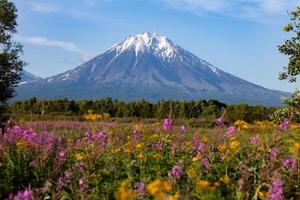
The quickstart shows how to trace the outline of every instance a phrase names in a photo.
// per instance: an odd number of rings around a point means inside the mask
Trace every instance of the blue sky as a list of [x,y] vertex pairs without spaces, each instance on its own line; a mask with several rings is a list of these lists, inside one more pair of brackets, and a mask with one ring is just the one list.
[[287,11],[293,10],[297,5],[297,0],[25,0],[14,0],[19,11],[17,40],[24,44],[24,58],[29,64],[25,69],[30,72],[43,77],[54,75],[75,67],[94,56],[104,52],[114,44],[120,42],[130,35],[145,32],[158,32],[166,36],[184,48],[217,67],[225,71],[254,83],[273,89],[291,91],[300,86],[300,80],[295,84],[291,84],[285,81],[279,81],[277,77],[283,66],[287,64],[288,58],[280,54],[276,47],[290,36],[281,29],[288,21]]

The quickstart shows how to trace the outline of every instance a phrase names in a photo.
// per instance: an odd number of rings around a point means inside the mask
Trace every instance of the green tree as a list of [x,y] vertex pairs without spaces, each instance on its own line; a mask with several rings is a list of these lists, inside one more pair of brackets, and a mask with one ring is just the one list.
[[288,56],[289,56],[289,62],[287,67],[284,67],[284,71],[279,75],[279,79],[282,80],[289,80],[289,82],[295,82],[297,78],[297,77],[300,73],[300,6],[298,6],[296,10],[291,12],[290,15],[290,22],[284,27],[284,31],[287,32],[292,33],[293,35],[290,39],[286,40],[285,40],[284,44],[278,46],[280,52]]
[[5,0],[0,0],[0,127],[4,120],[5,121],[7,117],[2,114],[5,113],[6,109],[5,103],[9,98],[13,97],[14,87],[19,82],[22,69],[25,64],[25,62],[20,59],[20,53],[22,53],[22,45],[12,40],[13,35],[17,32],[16,28],[17,24],[16,20],[17,18],[17,10],[15,6],[11,1]]

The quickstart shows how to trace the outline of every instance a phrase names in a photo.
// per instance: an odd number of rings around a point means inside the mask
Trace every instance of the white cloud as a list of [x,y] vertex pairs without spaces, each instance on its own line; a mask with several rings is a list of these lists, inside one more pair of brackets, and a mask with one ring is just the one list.
[[16,38],[17,40],[22,42],[31,44],[36,45],[49,47],[60,48],[67,51],[77,53],[75,54],[79,54],[82,60],[82,61],[86,61],[90,59],[90,58],[94,56],[94,54],[87,51],[82,50],[82,48],[75,44],[70,42],[54,40],[51,40],[47,38],[43,37],[32,37],[20,36],[16,36]]
[[50,13],[55,13],[60,12],[60,9],[56,6],[52,4],[39,3],[35,2],[29,2],[29,4],[32,10],[37,12]]
[[300,5],[300,3],[296,0],[162,0],[160,1],[168,4],[172,8],[187,11],[197,14],[201,15],[207,13],[211,13],[211,12],[220,14],[225,16],[245,18],[260,19],[276,17],[286,15],[286,11],[295,9],[297,5]]

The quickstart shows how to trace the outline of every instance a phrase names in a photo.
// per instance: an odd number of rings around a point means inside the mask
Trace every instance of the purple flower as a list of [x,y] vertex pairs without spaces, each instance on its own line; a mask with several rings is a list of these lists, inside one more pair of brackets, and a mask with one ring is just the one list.
[[284,198],[284,194],[283,196],[284,189],[282,180],[278,178],[274,179],[273,178],[271,186],[268,191],[269,195],[269,199],[272,200],[283,200]]
[[181,166],[175,165],[171,170],[171,174],[173,178],[178,179],[181,177],[183,170]]
[[57,156],[60,161],[65,161],[66,160],[67,150],[65,148],[61,148],[58,153]]
[[106,132],[102,131],[100,132],[98,132],[94,134],[94,140],[98,142],[100,142],[104,144],[107,144],[108,142],[108,136]]
[[141,133],[137,130],[135,129],[133,132],[133,139],[136,141],[140,140],[142,137]]
[[225,121],[223,116],[218,118],[215,120],[215,126],[218,127],[223,126],[224,125],[224,121]]
[[250,139],[250,143],[254,145],[256,145],[259,141],[260,139],[258,134],[256,135],[251,137]]
[[208,159],[206,158],[205,158],[200,161],[202,165],[206,170],[210,170],[210,164]]
[[32,200],[33,198],[33,194],[32,190],[28,189],[25,189],[25,190],[17,192],[17,194],[16,195],[12,194],[10,194],[7,200]]
[[234,125],[230,126],[227,130],[226,134],[229,138],[230,137],[235,135],[237,130],[236,131],[236,127],[237,126]]
[[158,143],[153,143],[148,145],[148,149],[155,150],[163,150],[163,143],[161,142],[156,142]]
[[244,179],[240,178],[237,182],[237,184],[241,190],[242,186],[243,188],[244,183]]
[[205,153],[206,149],[206,143],[205,142],[201,142],[198,144],[197,151],[202,154]]
[[75,167],[76,167],[77,170],[82,173],[84,170],[84,166],[83,162],[77,162]]
[[270,153],[270,159],[273,160],[277,159],[279,155],[279,153],[275,150],[271,150]]
[[185,133],[187,128],[186,127],[185,125],[181,125],[179,128],[179,132],[181,133]]
[[34,160],[30,162],[29,165],[31,167],[35,167],[37,164],[35,160]]
[[199,145],[199,136],[196,134],[194,134],[192,140],[193,145],[195,149],[197,149]]
[[284,168],[289,169],[290,169],[294,172],[298,171],[297,170],[297,163],[295,158],[288,157],[283,160],[283,164]]
[[145,194],[145,184],[140,182],[138,182],[134,184],[134,187],[137,191],[139,195],[141,195]]
[[279,124],[278,128],[286,132],[287,132],[290,124],[290,122],[288,118],[286,118]]
[[84,136],[85,141],[87,139],[91,141],[95,140],[94,139],[94,138],[91,133],[90,131],[87,131]]
[[79,189],[78,187],[77,192],[82,192],[82,193],[87,191],[89,186],[88,187],[88,183],[84,180],[86,179],[80,178],[78,181],[79,185]]
[[172,119],[168,118],[167,118],[163,120],[163,126],[164,130],[169,131],[172,129],[173,121]]

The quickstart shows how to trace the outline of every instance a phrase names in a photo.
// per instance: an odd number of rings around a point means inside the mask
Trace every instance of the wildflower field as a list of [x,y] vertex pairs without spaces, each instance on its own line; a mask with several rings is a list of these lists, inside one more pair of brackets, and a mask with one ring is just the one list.
[[39,124],[8,125],[0,137],[0,199],[19,199],[23,200],[40,199],[111,199],[124,200],[147,199],[165,200],[194,199],[262,199],[278,200],[285,199],[300,199],[300,173],[299,169],[300,143],[300,126],[285,119],[280,125],[267,121],[250,124],[240,120],[233,124],[224,125],[224,119],[220,118],[215,121],[215,127],[210,129],[198,128],[190,128],[184,125],[175,126],[173,119],[166,119],[161,122],[153,123],[137,123],[122,125],[102,122],[96,123],[80,122],[69,125],[63,123],[44,126]]

